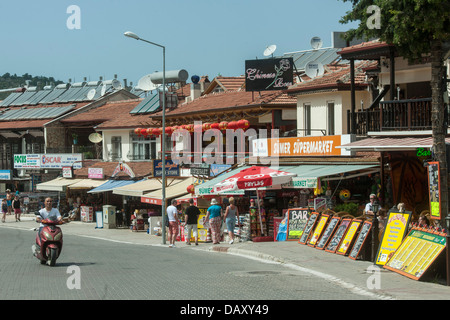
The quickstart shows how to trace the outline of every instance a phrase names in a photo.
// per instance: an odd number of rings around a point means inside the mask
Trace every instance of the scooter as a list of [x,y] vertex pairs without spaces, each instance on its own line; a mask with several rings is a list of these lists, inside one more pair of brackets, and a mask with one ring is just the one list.
[[34,256],[39,259],[41,264],[46,264],[50,266],[55,266],[57,260],[61,252],[63,243],[63,237],[62,230],[56,225],[62,224],[62,221],[57,221],[56,218],[48,218],[40,221],[45,225],[40,232],[37,233],[36,238],[36,244],[32,248]]

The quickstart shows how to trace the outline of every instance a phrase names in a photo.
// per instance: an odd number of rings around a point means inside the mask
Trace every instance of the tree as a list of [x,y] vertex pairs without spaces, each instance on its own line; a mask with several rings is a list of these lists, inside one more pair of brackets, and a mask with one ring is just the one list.
[[448,48],[443,45],[450,41],[450,1],[446,0],[340,0],[352,3],[352,9],[339,22],[346,23],[353,21],[360,21],[359,27],[346,33],[346,39],[350,40],[355,37],[364,39],[377,38],[389,44],[393,44],[400,55],[413,62],[428,56],[431,62],[432,115],[432,125],[433,147],[435,159],[440,162],[442,223],[444,225],[444,219],[448,212],[448,170],[446,160],[446,153],[445,138],[447,131],[447,125],[444,119],[445,107],[443,99],[445,74],[444,57]]

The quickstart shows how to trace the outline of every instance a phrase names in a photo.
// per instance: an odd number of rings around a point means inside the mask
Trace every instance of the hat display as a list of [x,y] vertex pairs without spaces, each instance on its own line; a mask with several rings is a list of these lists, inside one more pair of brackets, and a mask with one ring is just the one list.
[[218,204],[217,200],[214,198],[211,200],[211,205],[213,205]]

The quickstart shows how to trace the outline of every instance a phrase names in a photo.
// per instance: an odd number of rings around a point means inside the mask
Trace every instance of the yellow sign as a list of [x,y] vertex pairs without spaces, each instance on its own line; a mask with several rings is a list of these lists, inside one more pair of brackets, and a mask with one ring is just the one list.
[[308,246],[315,246],[320,237],[329,218],[329,215],[324,215],[326,214],[322,215],[316,227],[310,240],[308,244]]
[[337,254],[341,254],[345,255],[351,244],[362,222],[361,220],[353,220],[350,226],[347,231],[346,235],[345,235],[343,240],[342,240],[340,245],[336,252]]
[[446,239],[445,234],[437,233],[430,231],[413,228],[406,238],[405,240],[384,267],[385,268],[399,273],[415,280],[418,280],[424,273],[438,256],[446,247]]
[[401,213],[390,211],[388,214],[386,225],[380,245],[378,251],[376,261],[375,263],[378,265],[385,265],[388,260],[389,260],[400,245],[406,234],[409,222],[411,215],[408,213]]

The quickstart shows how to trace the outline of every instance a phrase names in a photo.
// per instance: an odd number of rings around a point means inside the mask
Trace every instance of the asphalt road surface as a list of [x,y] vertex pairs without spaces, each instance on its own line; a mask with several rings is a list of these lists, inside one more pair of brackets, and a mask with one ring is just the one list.
[[73,300],[164,300],[172,299],[190,301],[231,300],[328,300],[366,300],[370,297],[360,295],[309,274],[287,268],[280,265],[223,253],[202,251],[182,246],[173,249],[166,246],[135,245],[71,235],[64,235],[64,247],[55,267],[43,266],[32,254],[31,247],[34,242],[35,232],[2,228],[0,232],[0,300],[45,300],[50,299]]

